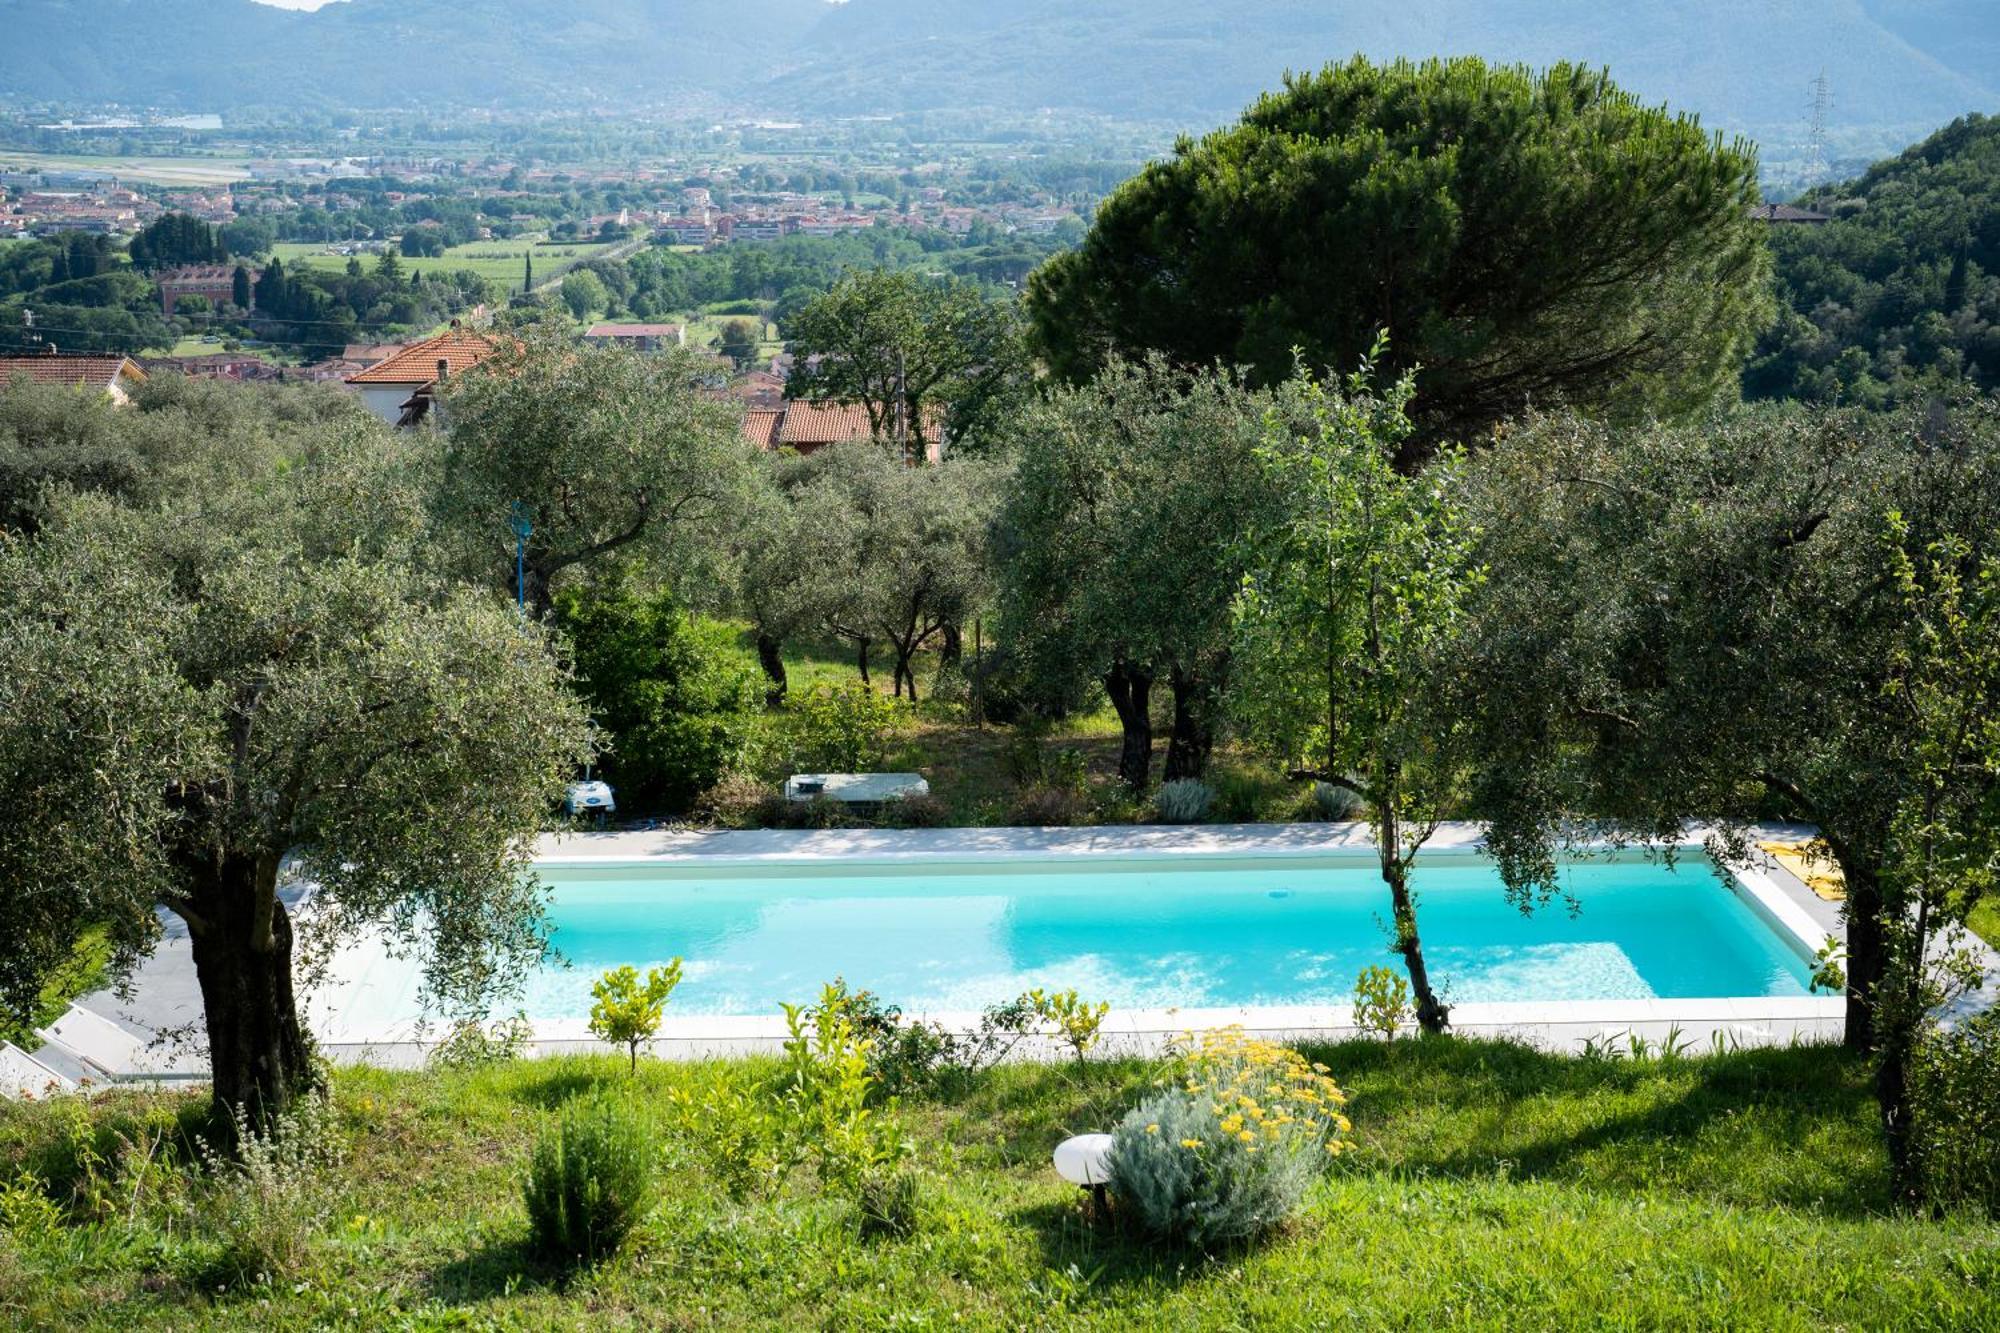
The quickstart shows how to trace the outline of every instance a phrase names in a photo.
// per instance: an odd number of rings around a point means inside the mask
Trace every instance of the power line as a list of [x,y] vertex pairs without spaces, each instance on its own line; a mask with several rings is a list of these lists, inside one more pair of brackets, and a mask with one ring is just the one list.
[[1804,183],[1808,186],[1815,184],[1827,174],[1826,143],[1828,117],[1831,105],[1830,81],[1823,67],[1810,85],[1811,99],[1808,107],[1809,117],[1809,129],[1806,164],[1804,170]]

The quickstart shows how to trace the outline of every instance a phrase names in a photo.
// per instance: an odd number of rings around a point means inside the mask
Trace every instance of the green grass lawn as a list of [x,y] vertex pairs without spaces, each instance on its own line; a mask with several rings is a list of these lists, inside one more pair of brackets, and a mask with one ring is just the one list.
[[1996,949],[2000,949],[2000,899],[1987,897],[1976,906],[1969,917],[1968,923],[1974,932]]
[[[906,1238],[862,1240],[849,1202],[820,1190],[807,1171],[734,1199],[719,1188],[667,1096],[682,1087],[722,1118],[720,1093],[763,1095],[771,1062],[646,1063],[631,1083],[617,1057],[530,1061],[439,1074],[343,1070],[333,1090],[345,1156],[295,1272],[270,1285],[219,1281],[214,1241],[194,1215],[153,1201],[172,1192],[158,1178],[110,1195],[96,1219],[38,1234],[0,1231],[0,1320],[21,1328],[981,1328],[1980,1329],[2000,1322],[2000,1227],[1968,1218],[1924,1220],[1891,1214],[1864,1065],[1836,1048],[1793,1048],[1649,1063],[1563,1059],[1500,1043],[1450,1040],[1314,1049],[1350,1093],[1355,1147],[1313,1193],[1302,1216],[1264,1244],[1208,1256],[1180,1253],[1093,1223],[1049,1167],[1049,1150],[1067,1134],[1108,1127],[1148,1087],[1155,1068],[1131,1061],[998,1068],[949,1098],[908,1100],[900,1110],[923,1182],[918,1227]],[[596,1269],[565,1275],[531,1257],[518,1185],[532,1136],[564,1099],[597,1084],[626,1086],[658,1119],[659,1198],[624,1251]],[[27,1166],[60,1178],[77,1138],[62,1106],[0,1106],[0,1172]],[[93,1106],[101,1126],[188,1111],[187,1094],[113,1094]]]

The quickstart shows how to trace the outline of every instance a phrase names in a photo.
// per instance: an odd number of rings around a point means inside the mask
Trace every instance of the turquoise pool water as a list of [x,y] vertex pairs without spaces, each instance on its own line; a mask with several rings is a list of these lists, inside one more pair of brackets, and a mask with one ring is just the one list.
[[[972,1012],[1033,986],[1076,989],[1121,1009],[1346,1003],[1360,969],[1388,962],[1387,895],[1372,861],[1327,858],[1203,859],[902,866],[853,862],[782,868],[547,867],[556,945],[570,967],[542,969],[522,999],[533,1018],[587,1016],[590,981],[608,967],[684,957],[686,973],[669,1015],[773,1015],[781,1001],[809,999],[835,974],[913,1012]],[[1415,875],[1427,960],[1452,1002],[1808,995],[1808,962],[1697,856],[1669,867],[1639,858],[1576,862],[1563,873],[1576,910],[1558,901],[1525,916],[1506,901],[1491,863],[1473,854],[1422,857]]]

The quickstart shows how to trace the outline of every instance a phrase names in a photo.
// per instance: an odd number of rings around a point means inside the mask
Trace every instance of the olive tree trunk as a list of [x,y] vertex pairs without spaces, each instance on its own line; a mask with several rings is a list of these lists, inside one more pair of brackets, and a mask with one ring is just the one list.
[[767,708],[782,705],[788,693],[788,678],[779,639],[760,631],[755,635],[755,645],[760,666],[767,679],[767,686],[764,697]]
[[292,979],[292,930],[287,912],[275,893],[276,857],[229,857],[216,868],[211,889],[200,897],[198,919],[188,918],[190,939],[206,1020],[214,1104],[221,1122],[240,1107],[250,1125],[262,1128],[318,1085],[309,1044],[298,1016]]
[[1165,780],[1198,779],[1205,775],[1214,746],[1220,710],[1220,687],[1213,678],[1176,667],[1171,672],[1169,681],[1173,702],[1173,713],[1164,773]]
[[1103,677],[1104,686],[1121,724],[1121,744],[1118,775],[1134,792],[1142,792],[1149,782],[1152,741],[1150,702],[1154,680],[1150,672],[1120,660]]

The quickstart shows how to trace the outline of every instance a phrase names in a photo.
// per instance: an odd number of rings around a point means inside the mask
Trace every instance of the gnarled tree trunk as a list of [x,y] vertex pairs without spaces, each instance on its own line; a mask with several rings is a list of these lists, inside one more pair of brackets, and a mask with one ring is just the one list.
[[1220,685],[1212,675],[1198,675],[1176,666],[1169,675],[1173,700],[1173,715],[1164,775],[1166,781],[1204,777],[1214,746],[1219,715]]
[[207,890],[198,898],[198,916],[187,920],[206,1021],[214,1103],[220,1120],[239,1107],[252,1126],[264,1127],[317,1085],[309,1045],[298,1016],[292,978],[292,932],[288,914],[275,893],[276,857],[227,857],[214,867]]
[[1104,675],[1103,682],[1121,725],[1121,745],[1118,776],[1135,792],[1143,791],[1149,782],[1152,741],[1150,701],[1154,679],[1150,672],[1120,660]]
[[767,678],[767,686],[764,697],[767,707],[776,707],[782,705],[788,693],[788,678],[779,640],[760,631],[755,637],[755,644],[760,666]]

